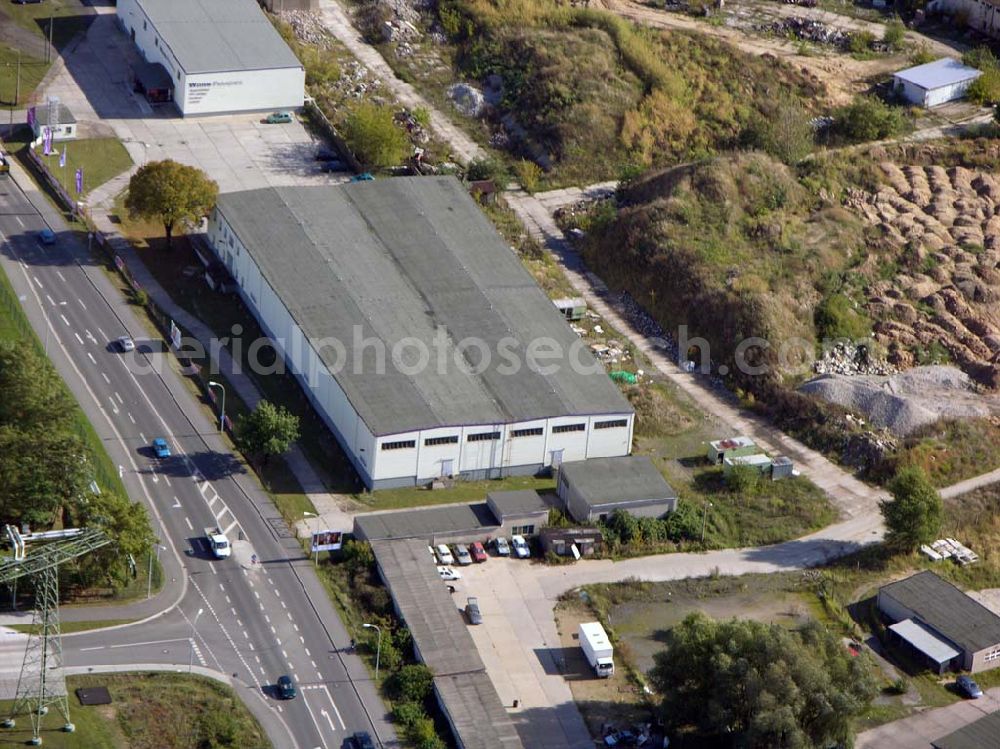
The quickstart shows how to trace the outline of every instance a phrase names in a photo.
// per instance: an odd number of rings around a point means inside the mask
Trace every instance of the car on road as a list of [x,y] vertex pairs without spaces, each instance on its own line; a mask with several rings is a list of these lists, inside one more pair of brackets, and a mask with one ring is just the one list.
[[442,565],[452,565],[456,562],[450,550],[446,544],[437,544],[436,549],[438,562]]
[[135,350],[135,344],[132,338],[126,335],[127,336],[120,336],[117,340],[118,347],[123,352],[130,352]]
[[53,245],[56,241],[56,236],[52,229],[46,227],[38,232],[38,238],[41,243],[45,245]]
[[509,556],[511,552],[507,539],[503,537],[497,537],[494,541],[494,548],[498,556]]
[[526,558],[530,557],[530,550],[523,536],[519,535],[513,535],[511,539],[511,544],[513,548],[514,555],[518,558]]
[[447,581],[455,581],[461,578],[461,574],[456,570],[450,567],[444,566],[438,566],[437,569],[442,580]]
[[264,121],[268,124],[284,124],[293,122],[293,117],[291,113],[287,111],[280,111],[269,114]]
[[980,699],[983,695],[983,691],[975,681],[969,675],[960,675],[956,681],[956,687],[961,694],[966,697],[972,699]]
[[159,436],[152,441],[152,446],[154,453],[157,458],[169,458],[171,455],[171,451],[169,446],[165,439]]
[[367,172],[360,174],[355,176],[350,179],[351,182],[356,182],[373,181],[374,179],[373,175]]
[[342,749],[376,749],[373,740],[368,732],[357,732],[343,741]]
[[9,174],[10,169],[9,158],[4,152],[0,151],[0,175]]
[[470,565],[473,561],[468,549],[464,544],[455,544],[454,549],[455,557],[459,565]]
[[325,146],[320,146],[317,150],[314,157],[316,161],[324,162],[325,161],[340,161],[340,154],[333,149]]
[[487,561],[487,555],[481,542],[476,541],[470,544],[469,551],[474,561],[478,563]]
[[474,597],[468,597],[465,609],[465,613],[470,625],[478,625],[482,624],[482,617],[478,602],[478,598]]
[[286,674],[278,678],[276,686],[279,698],[285,700],[292,699],[296,697],[297,692],[295,684],[292,678]]

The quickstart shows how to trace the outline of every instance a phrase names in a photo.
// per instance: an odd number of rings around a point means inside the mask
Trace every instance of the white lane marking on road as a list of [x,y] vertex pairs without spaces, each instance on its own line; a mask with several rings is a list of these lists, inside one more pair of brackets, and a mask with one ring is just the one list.
[[264,617],[267,623],[270,624],[270,619],[268,615],[264,615],[266,616]]
[[78,341],[81,345],[84,345],[84,342],[82,338],[79,334],[79,333],[74,332],[74,335]]
[[[299,637],[300,641],[300,643],[304,644],[305,642],[304,636],[300,635]],[[298,631],[298,627],[297,626],[293,624],[293,627],[294,625],[296,631]]]
[[280,601],[281,605],[283,609],[287,609],[287,607],[284,601]]
[[255,597],[259,600],[260,598],[260,596],[259,592],[255,591],[254,592]]
[[32,278],[37,285],[40,289],[43,289],[44,287],[41,282],[40,282],[36,276],[32,276]]
[[270,628],[273,634],[276,634],[276,630],[274,626],[272,625]]
[[96,365],[96,360],[91,352],[87,351],[87,355],[91,362]]
[[218,573],[214,565],[209,565],[209,568],[213,575],[217,575]]
[[[296,632],[300,631],[298,625],[293,622],[293,627]],[[302,639],[304,638],[299,638]]]
[[107,384],[110,384],[110,380],[106,373],[102,372],[100,373]]
[[[109,396],[109,401],[111,404],[112,409],[113,413],[118,414],[119,410],[113,399]],[[154,479],[155,481],[155,477],[154,475]]]
[[[196,580],[191,579],[190,582],[204,602],[205,607],[206,607],[239,659],[248,673],[253,673],[251,668],[245,659],[241,650],[239,649],[220,618],[217,614],[212,604],[201,589]],[[260,682],[255,678],[256,685],[259,689],[261,686]]]
[[81,307],[85,310],[87,309],[86,306],[83,301],[79,298],[77,298],[77,300]]
[[243,634],[245,638],[245,639],[250,640],[248,632],[245,630],[243,630]]
[[287,612],[287,616],[290,621],[292,621],[292,614],[289,612]]
[[[231,600],[229,596],[227,595],[225,595],[227,603],[231,603]],[[233,611],[234,617],[236,614],[235,609],[233,607]]]
[[315,661],[311,660],[310,662],[313,668],[317,669],[317,672],[320,678],[322,678],[322,674],[318,672],[318,667]]
[[134,417],[131,413],[132,412],[128,412],[128,417],[133,425],[136,424],[136,421]]
[[94,646],[90,647],[80,648],[80,652],[84,652],[91,651],[101,650],[105,648],[105,646]]
[[237,521],[234,519],[232,523],[224,529],[224,535],[229,535],[229,534],[237,524]]
[[175,502],[172,506],[172,508],[180,508],[183,506],[177,496],[174,496],[174,502]]
[[131,647],[137,647],[170,643],[175,642],[190,642],[190,638],[174,638],[172,639],[167,639],[154,641],[150,641],[131,643],[125,643],[108,646],[113,649]]
[[56,274],[57,274],[61,281],[66,282],[66,280],[61,271],[57,270],[56,269]]
[[70,325],[69,321],[68,320],[64,315],[60,313],[60,317],[64,323],[68,326]]
[[52,297],[50,295],[46,294],[46,299],[49,301],[50,305],[55,306],[56,304]]
[[311,657],[311,654],[308,648],[306,648],[305,651],[306,655],[310,657]]
[[262,667],[261,666],[260,671],[262,675],[266,675],[265,669]]
[[287,653],[283,648],[281,652],[284,659],[285,657],[286,661],[289,657]]
[[185,516],[184,520],[189,528],[189,530],[193,530],[194,528],[189,518]]
[[101,336],[105,341],[108,341],[109,339],[102,329],[99,326],[97,329]]
[[274,591],[275,595],[280,598],[280,593],[279,591],[275,586]]
[[141,432],[140,433],[140,437],[143,443],[147,442],[145,435]]
[[343,730],[346,730],[346,726],[327,686],[325,683],[322,687],[323,691],[325,691],[327,696],[341,726]]
[[20,216],[15,216],[15,218],[19,225],[23,228],[25,226]]
[[171,486],[171,483],[168,476],[164,475],[163,478],[168,487]]
[[122,397],[118,391],[115,391],[114,394],[117,399],[118,399],[119,403],[123,405],[124,401]]
[[228,512],[228,508],[224,505],[223,504],[223,508],[217,513],[214,516],[217,521],[220,520],[221,517]]
[[89,330],[85,330],[85,337],[89,340],[95,345],[99,344],[98,343],[97,340]]
[[225,589],[224,584],[220,583],[219,586],[220,590],[225,593]]

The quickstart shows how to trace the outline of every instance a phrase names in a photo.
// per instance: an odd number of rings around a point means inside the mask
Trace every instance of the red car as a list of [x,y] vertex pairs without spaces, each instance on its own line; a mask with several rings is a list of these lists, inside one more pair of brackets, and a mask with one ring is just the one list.
[[487,555],[481,542],[476,541],[471,544],[469,548],[470,553],[474,561],[478,563],[487,561]]

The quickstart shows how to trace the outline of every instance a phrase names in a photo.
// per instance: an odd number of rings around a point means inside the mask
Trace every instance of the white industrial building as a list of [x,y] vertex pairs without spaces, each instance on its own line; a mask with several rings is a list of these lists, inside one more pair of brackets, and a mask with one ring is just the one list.
[[[219,257],[232,274],[241,293],[370,488],[412,485],[444,477],[486,478],[539,472],[563,462],[629,454],[635,415],[631,407],[460,184],[452,177],[409,177],[333,186],[268,188],[221,195],[209,222],[208,237]],[[542,355],[529,367],[527,352],[562,351],[562,358]]]
[[977,69],[964,65],[958,61],[950,58],[942,58],[935,61],[903,70],[893,74],[893,87],[907,102],[929,108],[963,98],[968,88],[982,73]]
[[304,105],[305,69],[254,0],[117,0],[117,18],[147,62],[162,66],[173,87],[171,98],[184,116],[251,111],[294,109]]

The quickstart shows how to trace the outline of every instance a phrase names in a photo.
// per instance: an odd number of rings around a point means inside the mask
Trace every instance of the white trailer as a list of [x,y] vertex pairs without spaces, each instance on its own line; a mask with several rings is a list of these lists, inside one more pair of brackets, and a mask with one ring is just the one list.
[[579,639],[581,647],[589,663],[599,678],[610,678],[614,674],[613,647],[605,631],[599,622],[589,622],[579,624]]
[[214,557],[218,559],[228,558],[231,554],[231,546],[226,536],[220,528],[216,527],[207,527],[203,529],[205,537]]

